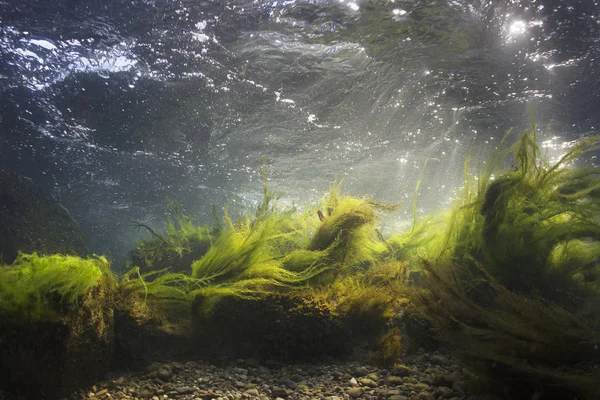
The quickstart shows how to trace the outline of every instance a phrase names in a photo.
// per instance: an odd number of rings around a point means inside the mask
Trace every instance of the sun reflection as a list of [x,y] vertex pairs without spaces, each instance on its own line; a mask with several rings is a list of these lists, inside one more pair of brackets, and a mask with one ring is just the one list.
[[355,11],[359,10],[360,7],[359,6],[356,2],[343,0],[337,0],[341,3],[347,6],[351,9]]
[[527,31],[527,24],[522,20],[513,20],[508,23],[505,29],[506,35],[506,41],[510,43],[515,41],[524,35]]

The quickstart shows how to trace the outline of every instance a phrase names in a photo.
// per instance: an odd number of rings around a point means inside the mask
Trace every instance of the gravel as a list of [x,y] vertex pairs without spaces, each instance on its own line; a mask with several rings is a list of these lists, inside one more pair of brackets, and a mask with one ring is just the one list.
[[[82,400],[136,399],[161,400],[175,399],[186,400],[209,400],[276,399],[280,400],[309,399],[338,400],[351,399],[426,400],[430,399],[475,400],[500,400],[492,396],[469,396],[465,391],[465,379],[471,375],[451,357],[440,353],[428,354],[422,352],[414,356],[405,358],[391,369],[352,361],[321,364],[301,364],[283,365],[276,363],[261,365],[255,360],[238,360],[226,366],[219,366],[202,361],[154,363],[141,371],[131,371],[115,374],[111,378],[73,394],[68,400]],[[0,393],[0,400],[8,398]]]

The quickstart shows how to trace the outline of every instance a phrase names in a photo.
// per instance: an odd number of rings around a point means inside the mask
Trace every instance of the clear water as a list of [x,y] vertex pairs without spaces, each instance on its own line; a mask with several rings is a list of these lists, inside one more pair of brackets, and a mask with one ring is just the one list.
[[[461,183],[465,156],[492,152],[507,128],[526,129],[533,109],[539,124],[545,127],[544,147],[557,158],[573,140],[600,131],[600,3],[596,1],[467,1],[249,1],[122,0],[87,2],[2,0],[0,6],[0,167],[28,176],[61,201],[82,226],[93,252],[106,254],[120,264],[138,236],[131,223],[134,219],[159,228],[164,222],[168,195],[200,224],[211,222],[211,204],[221,207],[235,197],[241,206],[252,207],[261,199],[261,158],[267,156],[270,188],[282,193],[282,202],[300,204],[322,197],[333,180],[344,178],[347,192],[405,204],[404,210],[386,222],[388,230],[398,229],[409,219],[411,197],[418,178],[424,172],[418,203],[421,213],[448,205]],[[423,171],[427,158],[436,158]]]

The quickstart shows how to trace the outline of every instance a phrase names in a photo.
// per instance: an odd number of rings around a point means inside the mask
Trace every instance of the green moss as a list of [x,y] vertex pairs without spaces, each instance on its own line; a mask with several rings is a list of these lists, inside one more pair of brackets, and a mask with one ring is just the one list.
[[53,318],[60,314],[62,308],[77,305],[80,298],[88,293],[94,287],[104,281],[112,284],[113,280],[108,261],[104,257],[84,258],[73,256],[58,255],[40,256],[36,254],[25,254],[21,253],[13,264],[0,266],[0,310],[22,319],[42,319]]

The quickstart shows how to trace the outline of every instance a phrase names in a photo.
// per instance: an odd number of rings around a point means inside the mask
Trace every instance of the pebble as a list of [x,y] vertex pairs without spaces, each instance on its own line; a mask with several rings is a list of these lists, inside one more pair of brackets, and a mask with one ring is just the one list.
[[273,395],[280,398],[286,398],[290,395],[289,394],[286,389],[282,388],[274,388],[272,391],[272,395]]
[[391,368],[362,364],[356,361],[343,361],[318,364],[296,364],[290,365],[273,362],[268,363],[271,368],[253,361],[243,360],[232,361],[230,365],[217,366],[200,360],[181,363],[154,363],[144,371],[129,373],[124,376],[113,375],[111,380],[98,383],[84,391],[79,391],[66,400],[87,400],[110,399],[133,400],[137,399],[160,400],[206,400],[210,399],[221,400],[293,400],[312,399],[335,400],[361,399],[370,400],[500,400],[492,396],[469,396],[465,379],[471,375],[451,357],[440,353],[428,354],[422,352],[412,357],[407,357],[400,363]]
[[359,366],[354,369],[354,374],[359,377],[365,376],[369,374],[369,370],[367,367],[363,366]]
[[162,380],[165,381],[169,381],[171,378],[173,374],[171,370],[167,368],[160,368],[157,372],[157,377]]
[[399,385],[403,383],[403,378],[398,376],[393,375],[389,375],[385,380],[388,385]]
[[378,386],[377,381],[376,383],[373,379],[365,378],[360,378],[358,382],[363,386],[374,388]]
[[412,374],[412,370],[407,366],[403,364],[398,364],[393,367],[392,374],[396,376],[403,377],[408,376]]
[[363,389],[359,387],[354,387],[349,389],[348,388],[347,394],[352,398],[357,398],[362,396],[363,394]]
[[440,355],[432,355],[430,358],[430,362],[435,365],[445,365],[449,362],[447,360],[444,356]]

